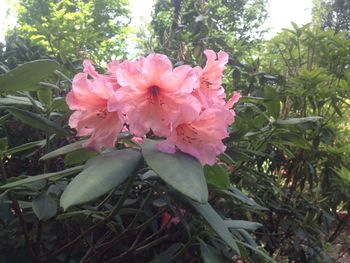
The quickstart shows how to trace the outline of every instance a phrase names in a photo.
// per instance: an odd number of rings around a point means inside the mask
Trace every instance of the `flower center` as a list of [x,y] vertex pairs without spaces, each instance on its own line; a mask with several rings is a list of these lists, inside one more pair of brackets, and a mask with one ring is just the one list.
[[152,97],[157,97],[159,95],[160,89],[158,86],[151,86],[150,88],[149,86],[149,91]]

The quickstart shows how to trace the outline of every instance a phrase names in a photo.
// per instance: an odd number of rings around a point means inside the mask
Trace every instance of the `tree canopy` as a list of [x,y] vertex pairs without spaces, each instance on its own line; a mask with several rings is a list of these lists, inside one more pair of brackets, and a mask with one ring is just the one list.
[[157,51],[172,53],[174,57],[180,60],[189,60],[192,54],[195,56],[201,53],[205,47],[218,49],[219,48],[240,53],[248,50],[247,45],[248,43],[252,49],[255,41],[260,39],[265,30],[261,26],[267,17],[266,2],[262,0],[255,1],[247,0],[226,0],[214,1],[192,0],[188,1],[176,0],[168,1],[158,0],[155,4],[151,25],[158,42],[156,48]]
[[324,9],[325,9],[325,13],[322,20],[322,25],[324,28],[328,28],[332,29],[336,32],[346,32],[349,37],[350,35],[350,1],[346,0],[322,0],[321,3],[322,4]]
[[95,0],[91,1],[77,0],[65,0],[61,1],[55,0],[18,0],[17,10],[18,18],[18,26],[14,31],[15,34],[21,37],[30,39],[32,42],[37,43],[44,47],[48,53],[64,61],[68,59],[74,60],[88,57],[96,61],[109,60],[115,57],[123,57],[125,54],[125,42],[128,32],[128,25],[130,21],[130,13],[128,0],[115,1],[113,0]]

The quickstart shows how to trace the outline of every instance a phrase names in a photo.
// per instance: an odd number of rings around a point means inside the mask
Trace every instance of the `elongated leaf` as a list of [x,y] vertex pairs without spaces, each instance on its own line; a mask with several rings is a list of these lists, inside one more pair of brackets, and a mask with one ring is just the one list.
[[16,187],[26,184],[34,182],[40,180],[47,179],[60,178],[79,172],[81,169],[82,171],[83,166],[78,166],[76,167],[75,167],[64,170],[57,172],[49,173],[33,176],[28,177],[24,179],[23,179],[13,182],[0,186],[0,189],[4,189]]
[[48,88],[41,88],[37,90],[37,96],[40,102],[48,107],[52,104],[52,90]]
[[82,140],[64,146],[53,151],[48,153],[40,158],[39,160],[46,160],[57,157],[57,156],[64,155],[68,153],[73,152],[77,150],[82,149],[83,146],[81,145],[87,140]]
[[262,224],[255,222],[246,221],[242,220],[225,220],[225,223],[228,228],[239,229],[253,230],[253,231],[263,226],[262,225]]
[[183,244],[181,243],[174,243],[166,250],[158,255],[154,257],[150,263],[168,263],[172,257],[173,256],[183,247]]
[[201,243],[200,245],[201,255],[204,263],[228,263],[233,262],[221,254],[213,247],[209,245]]
[[290,133],[292,132],[288,133],[278,133],[274,136],[272,137],[272,141],[275,142],[275,141],[279,144],[287,145],[301,148],[306,150],[311,148],[311,144],[305,139],[300,135],[296,133]]
[[215,191],[216,192],[224,195],[229,196],[242,202],[243,204],[248,205],[254,207],[254,209],[265,210],[269,210],[266,208],[261,206],[253,200],[248,197],[238,189],[235,187],[231,186],[229,189],[229,190],[218,189],[214,189]]
[[227,189],[230,185],[229,175],[225,170],[223,167],[218,164],[214,164],[213,166],[208,166],[208,165],[204,167],[204,173],[206,180],[208,184],[213,186],[219,188]]
[[169,154],[158,151],[157,146],[157,141],[146,139],[142,146],[142,153],[148,165],[168,184],[181,193],[198,202],[203,203],[207,202],[208,198],[208,190],[201,164],[194,158],[181,152],[177,152],[174,154]]
[[239,233],[244,239],[248,244],[256,248],[257,248],[257,244],[256,243],[252,237],[246,230],[242,229],[237,229],[237,230]]
[[[18,105],[27,106],[31,106],[33,105],[29,98],[20,96],[16,96],[8,95],[8,96],[1,98],[0,99],[0,105]],[[42,107],[41,103],[38,101],[36,101],[37,105],[40,105],[42,109]]]
[[61,97],[55,97],[52,102],[51,108],[56,111],[66,112],[70,111],[69,110],[68,106],[65,100],[65,98]]
[[243,96],[240,99],[241,104],[242,102],[246,102],[255,103],[263,102],[265,99],[261,97],[244,96]]
[[39,141],[31,142],[14,147],[5,151],[4,154],[7,155],[16,154],[14,153],[25,151],[34,148],[38,147],[42,147],[46,145],[46,140],[41,140]]
[[199,204],[195,202],[189,200],[190,203],[195,209],[207,222],[211,227],[218,235],[221,239],[227,243],[227,245],[231,247],[235,252],[239,254],[240,253],[237,245],[234,239],[233,238],[231,233],[225,223],[225,222],[217,213],[209,203],[203,204]]
[[67,154],[64,159],[64,162],[66,166],[83,163],[84,162],[97,155],[98,154],[94,151],[89,150],[85,149],[80,149],[78,150],[77,150]]
[[310,122],[314,122],[318,121],[322,119],[322,117],[318,116],[309,116],[311,117],[297,118],[291,118],[283,120],[279,119],[277,119],[274,123],[274,124],[281,125],[296,125],[305,123]]
[[68,134],[68,132],[62,128],[60,127],[55,123],[41,116],[28,111],[11,107],[12,108],[7,108],[7,109],[15,118],[28,125],[37,129],[47,132],[61,134]]
[[37,61],[32,61],[19,66],[12,70],[4,74],[0,75],[0,91],[3,92],[29,91],[33,91],[41,87],[38,84],[40,80],[47,78],[54,70],[58,69],[59,65],[55,61],[51,60],[35,60]]
[[268,114],[276,119],[279,117],[280,111],[280,103],[279,96],[277,92],[274,88],[267,86],[266,86],[264,90],[264,97],[266,100],[264,103],[267,110]]
[[120,184],[134,171],[141,159],[141,153],[138,151],[130,149],[125,149],[101,154],[91,159],[87,162],[83,171],[77,175],[67,187],[63,193],[60,200],[60,204],[65,210],[72,206],[82,204],[93,200],[107,193],[112,189]]
[[58,205],[57,203],[52,197],[45,193],[44,193],[35,197],[32,202],[32,207],[34,212],[39,219],[40,220],[46,220],[56,215],[57,209],[58,209]]

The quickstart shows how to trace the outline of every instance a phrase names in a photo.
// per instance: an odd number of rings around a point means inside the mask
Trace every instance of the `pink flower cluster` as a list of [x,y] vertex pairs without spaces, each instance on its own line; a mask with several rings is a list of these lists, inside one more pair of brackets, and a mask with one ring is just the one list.
[[113,62],[107,65],[107,74],[99,74],[94,68],[91,61],[84,60],[84,73],[78,73],[73,80],[72,89],[67,95],[66,100],[71,110],[75,110],[69,120],[70,127],[75,128],[78,136],[91,136],[83,146],[99,151],[104,147],[114,147],[119,133],[126,124],[133,135],[141,137],[149,133],[166,138],[157,145],[159,150],[168,153],[173,153],[178,149],[195,157],[203,164],[214,164],[217,156],[225,151],[225,146],[221,141],[228,136],[227,128],[234,121],[235,113],[231,108],[240,99],[240,94],[236,91],[229,100],[225,101],[226,94],[221,84],[224,67],[228,60],[228,55],[222,51],[217,54],[211,50],[205,50],[207,61],[204,68],[185,65],[174,68],[167,56],[160,54],[151,54],[136,61]]

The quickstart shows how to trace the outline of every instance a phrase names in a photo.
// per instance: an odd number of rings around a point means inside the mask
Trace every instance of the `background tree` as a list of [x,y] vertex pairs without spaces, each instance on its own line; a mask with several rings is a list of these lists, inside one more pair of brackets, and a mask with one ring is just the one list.
[[45,48],[47,52],[64,62],[68,60],[73,60],[85,58],[90,58],[97,62],[102,60],[106,61],[118,57],[123,57],[125,54],[125,42],[128,32],[128,24],[130,21],[129,5],[128,0],[115,1],[111,0],[97,0],[93,1],[75,0],[50,0],[46,1],[40,0],[18,0],[17,10],[18,22],[18,27],[13,30],[18,36],[29,39]]
[[230,53],[240,54],[251,51],[255,46],[256,41],[260,39],[265,30],[261,27],[267,16],[266,1],[236,0],[232,1],[224,0],[217,1],[211,0],[206,1],[200,0],[192,0],[188,1],[176,0],[158,1],[155,4],[151,25],[158,42],[155,48],[156,51],[167,53],[178,60],[187,61],[191,60],[191,56],[199,57],[205,48],[223,49]]
[[319,6],[323,11],[321,12],[322,28],[333,29],[336,33],[341,32],[346,32],[349,37],[350,35],[350,1],[346,0],[323,0],[319,1],[316,1],[316,3],[320,1]]

